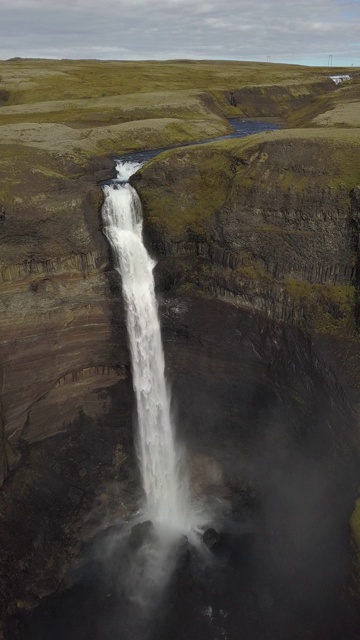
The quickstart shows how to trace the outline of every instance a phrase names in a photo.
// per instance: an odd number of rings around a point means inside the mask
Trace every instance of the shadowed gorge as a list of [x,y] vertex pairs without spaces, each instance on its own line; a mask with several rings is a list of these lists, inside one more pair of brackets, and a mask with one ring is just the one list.
[[[22,60],[1,62],[0,101],[0,429],[0,558],[0,637],[9,640],[259,640],[357,640],[359,632],[359,398],[359,130],[353,103],[358,104],[358,78],[337,89],[325,69],[247,63],[116,63]],[[194,505],[206,504],[206,517],[182,527]],[[175,526],[177,543],[170,542],[157,520]],[[132,213],[132,223],[125,222],[124,211]]]

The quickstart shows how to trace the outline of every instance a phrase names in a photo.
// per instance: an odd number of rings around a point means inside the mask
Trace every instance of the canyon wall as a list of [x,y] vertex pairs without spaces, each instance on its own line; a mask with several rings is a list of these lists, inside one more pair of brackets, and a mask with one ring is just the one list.
[[[353,553],[350,549],[347,528],[359,484],[359,370],[360,346],[358,330],[359,198],[358,133],[305,130],[271,132],[240,140],[221,142],[197,148],[168,152],[151,161],[132,178],[143,202],[147,240],[157,258],[157,283],[162,296],[163,330],[168,366],[172,376],[179,422],[187,443],[222,462],[229,489],[236,494],[249,479],[256,485],[265,514],[265,536],[269,535],[267,552],[277,566],[276,582],[280,576],[296,599],[304,588],[310,603],[318,602],[318,593],[328,594],[342,585],[347,596],[359,585],[358,515],[351,517]],[[284,547],[291,558],[291,571],[282,555]],[[313,586],[309,589],[309,575],[313,576]]]
[[[300,586],[316,566],[325,579],[319,588],[324,594],[334,579],[345,586],[348,594],[359,590],[358,505],[351,519],[353,552],[348,546],[346,531],[359,484],[359,371],[360,345],[358,329],[359,259],[359,140],[357,132],[308,130],[274,132],[165,154],[145,166],[132,178],[143,202],[148,240],[159,259],[157,267],[158,286],[164,297],[164,331],[169,362],[186,436],[198,449],[221,458],[230,478],[253,478],[266,504],[270,486],[276,505],[267,523],[290,551]],[[309,531],[321,531],[322,541],[319,545]],[[302,553],[296,545],[300,535]],[[312,486],[310,495],[305,475]],[[330,577],[326,566],[334,568]],[[295,587],[288,576],[290,590]],[[346,561],[350,570],[343,572]]]
[[1,439],[0,456],[1,482],[5,479],[0,495],[1,600],[0,619],[4,622],[13,607],[33,608],[40,597],[56,589],[68,563],[85,538],[95,531],[101,521],[106,522],[109,513],[120,515],[132,508],[138,485],[132,488],[132,389],[125,326],[118,278],[110,268],[108,248],[100,229],[101,188],[95,182],[113,171],[113,162],[104,160],[90,162],[88,173],[74,162],[54,159],[47,154],[34,151],[30,168],[26,153],[14,155],[14,161],[0,167],[2,189],[0,227],[1,240],[0,277],[0,417]]
[[[71,180],[51,175],[51,169],[41,171],[34,164],[31,174],[21,180],[11,203],[3,206],[4,212],[1,220],[2,248],[0,271],[1,337],[1,411],[3,452],[1,464],[2,479],[19,460],[21,447],[66,430],[83,413],[94,420],[108,410],[107,389],[127,377],[128,356],[123,320],[115,342],[112,321],[115,312],[108,271],[108,250],[100,231],[99,209],[102,201],[101,189],[93,182],[94,177]],[[19,176],[24,168],[20,158],[17,169]]]
[[358,387],[357,332],[358,262],[358,226],[359,206],[357,185],[360,179],[356,162],[359,143],[353,131],[343,131],[341,140],[335,132],[312,130],[292,130],[266,133],[237,141],[225,141],[198,148],[167,152],[144,167],[133,179],[144,204],[147,225],[146,230],[155,254],[161,256],[159,271],[160,286],[169,290],[196,290],[216,297],[276,321],[305,330],[316,344],[331,342],[334,355],[341,352],[344,356],[338,374],[356,396]]

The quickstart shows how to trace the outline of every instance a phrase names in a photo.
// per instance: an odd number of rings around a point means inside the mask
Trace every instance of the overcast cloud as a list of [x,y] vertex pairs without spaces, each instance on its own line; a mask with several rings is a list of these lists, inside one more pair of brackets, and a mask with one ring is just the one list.
[[124,59],[211,58],[253,60],[266,60],[269,55],[273,62],[290,62],[327,65],[329,53],[333,55],[333,65],[360,65],[360,0],[262,0],[0,0],[0,60],[15,56],[32,57]]

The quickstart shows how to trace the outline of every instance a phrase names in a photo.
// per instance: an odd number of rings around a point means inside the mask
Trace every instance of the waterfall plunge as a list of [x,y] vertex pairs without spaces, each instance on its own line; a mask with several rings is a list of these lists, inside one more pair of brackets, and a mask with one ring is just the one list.
[[120,162],[117,166],[118,182],[104,187],[105,199],[102,214],[105,234],[111,244],[115,266],[121,277],[127,318],[127,325],[132,361],[133,382],[136,398],[138,426],[138,456],[146,502],[145,507],[146,516],[157,526],[168,529],[180,534],[189,532],[202,524],[197,511],[191,503],[188,478],[181,449],[176,442],[171,416],[170,397],[165,378],[165,367],[157,305],[154,288],[153,269],[155,264],[146,251],[142,238],[142,210],[139,197],[127,180],[142,164],[132,162]]

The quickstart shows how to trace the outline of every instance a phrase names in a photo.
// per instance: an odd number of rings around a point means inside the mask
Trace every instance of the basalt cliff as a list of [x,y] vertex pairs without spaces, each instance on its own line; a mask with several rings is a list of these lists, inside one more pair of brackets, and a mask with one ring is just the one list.
[[[347,526],[359,485],[359,368],[360,344],[358,331],[360,175],[358,161],[358,132],[303,129],[267,133],[235,141],[224,141],[197,148],[169,151],[148,163],[131,179],[143,202],[148,242],[158,259],[156,270],[158,289],[162,296],[163,329],[169,369],[173,378],[180,424],[193,448],[219,460],[235,493],[250,476],[265,500],[267,526],[271,523],[274,548],[281,540],[291,558],[291,568],[282,566],[283,580],[292,594],[306,585],[308,601],[318,602],[318,592],[328,593],[328,585],[343,584],[343,594],[359,594],[359,500]],[[306,575],[316,576],[313,587],[309,588]],[[359,624],[345,616],[351,630]]]

